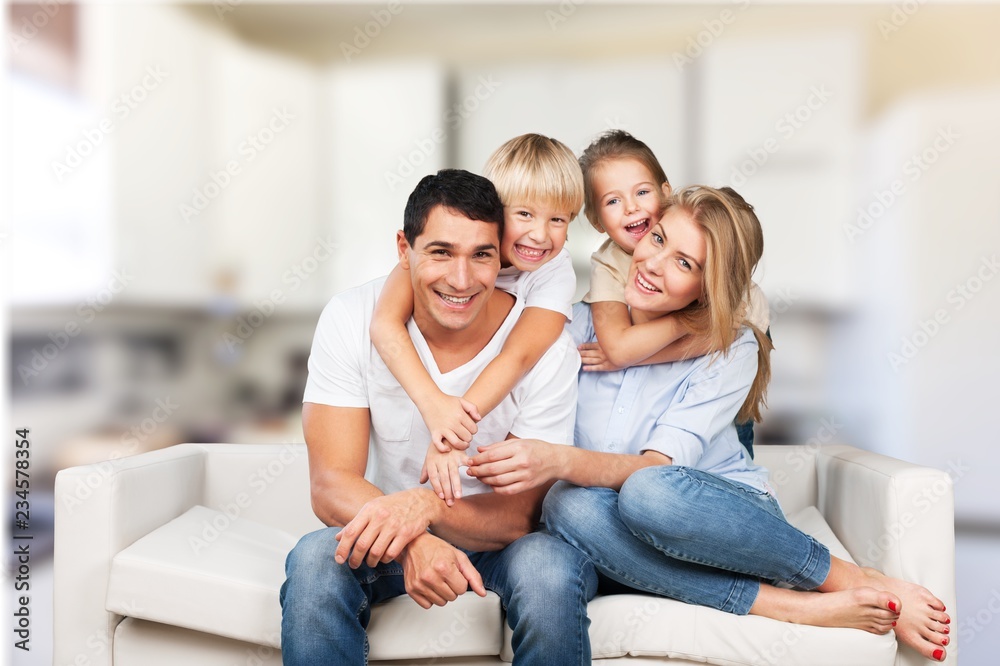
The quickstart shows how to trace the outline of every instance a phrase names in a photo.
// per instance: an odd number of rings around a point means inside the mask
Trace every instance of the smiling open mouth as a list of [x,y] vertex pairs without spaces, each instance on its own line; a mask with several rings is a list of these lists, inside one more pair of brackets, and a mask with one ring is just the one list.
[[458,306],[463,306],[467,304],[472,300],[473,296],[457,297],[449,295],[439,292],[435,292],[442,300],[451,305]]
[[644,279],[641,273],[637,271],[636,274],[636,279],[635,281],[638,286],[644,290],[653,293],[662,293],[662,291]]
[[645,235],[646,232],[649,228],[649,218],[645,218],[625,226],[626,232],[635,237],[640,238]]
[[537,261],[543,258],[548,254],[549,250],[539,249],[517,244],[515,244],[514,249],[515,253],[522,258],[529,261]]

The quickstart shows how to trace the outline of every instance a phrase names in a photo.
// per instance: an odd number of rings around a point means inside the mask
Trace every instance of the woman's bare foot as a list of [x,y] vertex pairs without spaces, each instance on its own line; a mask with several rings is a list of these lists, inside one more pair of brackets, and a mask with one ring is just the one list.
[[898,640],[914,649],[927,658],[942,661],[946,658],[946,647],[950,641],[950,618],[945,611],[945,605],[925,588],[915,584],[889,577],[874,569],[862,568],[871,586],[891,593],[899,598],[902,603],[900,616],[894,629]]
[[783,621],[815,626],[854,628],[877,634],[884,634],[893,629],[893,623],[898,620],[898,613],[890,609],[894,606],[899,609],[900,600],[893,593],[869,587],[862,587],[836,592],[810,592],[781,589],[763,583],[757,597],[749,613]]

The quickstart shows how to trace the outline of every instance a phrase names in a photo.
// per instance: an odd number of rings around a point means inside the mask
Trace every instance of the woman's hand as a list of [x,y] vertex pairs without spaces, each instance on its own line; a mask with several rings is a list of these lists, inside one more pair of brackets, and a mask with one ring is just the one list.
[[622,369],[612,364],[598,342],[592,343],[585,343],[578,346],[578,350],[580,354],[582,363],[582,369],[585,371],[614,371]]
[[480,453],[471,458],[467,474],[480,479],[484,483],[491,486],[497,494],[516,494],[545,484],[558,479],[560,470],[565,468],[567,453],[572,447],[553,444],[534,439],[511,439],[479,447]]

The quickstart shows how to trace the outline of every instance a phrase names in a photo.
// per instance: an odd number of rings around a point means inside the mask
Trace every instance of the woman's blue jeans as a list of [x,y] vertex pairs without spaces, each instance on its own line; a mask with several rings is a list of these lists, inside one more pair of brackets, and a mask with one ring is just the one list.
[[[598,577],[592,564],[579,550],[549,534],[536,531],[495,552],[466,552],[482,577],[486,588],[500,595],[513,635],[514,664],[528,666],[579,666],[591,663],[587,603],[596,594]],[[282,658],[285,666],[366,665],[369,647],[366,632],[373,604],[406,594],[402,566],[396,562],[355,569],[334,562],[337,528],[327,528],[304,536],[286,559],[286,580],[281,589],[282,619]],[[438,650],[431,640],[424,646],[413,646],[422,656],[435,657]]]
[[680,466],[659,466],[638,470],[627,479],[619,492],[604,488],[583,488],[561,482],[552,487],[543,504],[543,517],[548,530],[583,551],[594,563],[600,574],[630,588],[738,614],[747,614],[759,593],[760,579],[783,582],[809,590],[821,585],[830,571],[830,555],[826,547],[787,523],[775,499],[769,494],[710,473]]

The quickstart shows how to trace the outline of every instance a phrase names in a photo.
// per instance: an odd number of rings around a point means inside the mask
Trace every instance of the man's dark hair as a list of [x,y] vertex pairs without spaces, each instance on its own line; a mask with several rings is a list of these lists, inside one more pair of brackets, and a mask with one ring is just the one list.
[[423,233],[429,213],[436,206],[441,205],[470,219],[496,224],[498,228],[498,238],[502,238],[504,217],[502,203],[492,182],[486,178],[464,170],[452,169],[441,169],[437,174],[424,176],[409,197],[404,212],[403,233],[408,242],[412,247],[417,237]]

